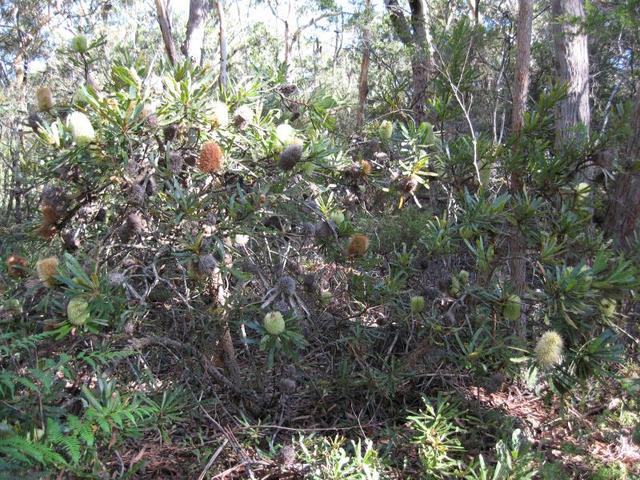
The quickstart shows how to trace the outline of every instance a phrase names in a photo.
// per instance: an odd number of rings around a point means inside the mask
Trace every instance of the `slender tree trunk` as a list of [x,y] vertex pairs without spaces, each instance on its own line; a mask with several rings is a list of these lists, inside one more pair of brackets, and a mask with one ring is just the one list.
[[617,245],[626,249],[630,248],[633,242],[638,220],[640,216],[640,173],[636,165],[640,160],[640,83],[636,90],[635,106],[631,118],[631,134],[626,149],[623,153],[624,162],[622,171],[618,175],[615,186],[609,201],[607,215],[604,227],[606,232],[613,238]]
[[219,42],[220,64],[220,73],[219,84],[221,89],[225,89],[228,84],[228,65],[226,35],[226,19],[222,0],[216,0],[215,4],[219,22]]
[[567,96],[558,106],[556,114],[556,146],[560,147],[568,145],[576,141],[581,141],[588,138],[590,122],[589,89],[589,66],[587,36],[582,30],[582,24],[585,19],[583,0],[552,0],[553,29],[556,57],[557,78],[559,82],[567,85]]
[[425,0],[409,0],[411,15],[410,23],[406,18],[397,0],[384,0],[392,24],[399,39],[412,50],[411,64],[412,68],[412,94],[411,105],[416,122],[420,123],[425,117],[425,106],[429,79],[432,68],[431,61],[432,57],[431,52],[432,44],[427,25],[427,6]]
[[370,0],[366,0],[365,5],[364,14],[363,39],[362,37],[363,52],[359,80],[359,98],[358,109],[356,117],[356,129],[361,129],[364,123],[366,102],[368,94],[368,74],[370,59],[370,31],[368,21],[369,21],[370,7]]
[[171,30],[171,25],[170,20],[167,14],[166,0],[155,0],[157,14],[157,18],[161,31],[166,52],[171,64],[175,65],[177,58],[173,37]]
[[202,51],[204,43],[205,23],[206,13],[205,0],[190,0],[189,16],[186,29],[186,36],[181,48],[182,53],[195,64],[200,65],[202,60]]
[[[517,52],[511,123],[512,133],[515,137],[514,150],[513,155],[517,157],[524,153],[518,151],[520,133],[523,126],[530,81],[530,65],[533,10],[533,0],[519,0],[519,8],[517,30]],[[526,291],[526,240],[516,224],[512,230],[509,245],[509,264],[512,284],[516,294],[520,296]],[[521,169],[515,167],[510,177],[510,190],[512,195],[519,195],[523,188],[523,182],[520,173]],[[518,326],[518,333],[522,338],[526,338],[527,328],[526,316],[522,313]]]

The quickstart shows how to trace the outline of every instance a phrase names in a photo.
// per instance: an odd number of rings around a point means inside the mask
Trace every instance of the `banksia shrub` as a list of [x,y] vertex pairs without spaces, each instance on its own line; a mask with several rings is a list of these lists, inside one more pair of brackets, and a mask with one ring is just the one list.
[[57,274],[57,270],[59,262],[56,257],[48,257],[37,262],[36,267],[37,272],[40,279],[44,284],[50,287],[54,287],[57,283],[55,276]]
[[26,269],[28,265],[27,260],[20,256],[16,255],[12,255],[7,258],[6,263],[8,275],[13,278],[17,278],[26,276]]
[[208,120],[213,128],[223,128],[227,126],[229,122],[229,110],[227,105],[223,102],[216,101],[212,105],[211,110],[208,116]]
[[223,152],[219,145],[215,142],[211,141],[204,144],[200,153],[198,161],[198,166],[199,170],[205,173],[213,173],[217,172],[221,169],[223,158]]
[[70,323],[75,326],[81,326],[87,323],[90,317],[89,305],[86,300],[79,297],[77,297],[70,300],[67,306],[67,317]]
[[369,239],[364,235],[359,234],[351,237],[349,241],[347,252],[349,257],[359,257],[364,256],[368,248],[369,244]]
[[521,301],[520,297],[514,294],[508,296],[506,301],[503,307],[503,316],[508,320],[514,321],[520,318],[521,312]]
[[300,160],[302,156],[302,146],[298,144],[290,144],[281,152],[279,161],[279,165],[282,170],[288,171],[293,169],[297,164]]
[[85,145],[90,143],[95,140],[95,132],[89,118],[84,114],[80,112],[72,112],[67,119],[67,125],[71,132],[74,142],[79,145]]
[[275,311],[269,313],[264,316],[263,324],[265,329],[270,335],[277,336],[284,332],[285,328],[285,322],[283,317],[280,312]]
[[560,364],[562,360],[563,346],[563,341],[561,336],[555,331],[546,331],[538,341],[535,350],[536,359],[542,367],[547,368]]
[[78,53],[85,53],[88,49],[88,42],[86,36],[80,34],[73,37],[70,42],[70,48],[74,51]]
[[44,87],[39,87],[36,93],[37,104],[40,111],[49,111],[53,106],[53,101],[52,92],[49,87],[43,86]]

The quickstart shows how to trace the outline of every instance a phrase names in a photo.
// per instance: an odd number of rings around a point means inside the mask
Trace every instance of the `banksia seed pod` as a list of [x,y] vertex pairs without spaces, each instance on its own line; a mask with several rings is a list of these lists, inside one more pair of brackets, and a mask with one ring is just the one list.
[[223,102],[217,101],[212,104],[210,114],[208,115],[208,119],[210,123],[213,128],[223,128],[227,126],[229,122],[229,111],[228,106]]
[[41,196],[41,204],[40,208],[43,216],[43,221],[44,225],[55,225],[64,215],[67,208],[68,200],[67,196],[61,188],[48,185],[44,187]]
[[7,258],[6,263],[8,275],[13,278],[17,278],[26,276],[26,269],[28,265],[27,260],[20,256],[16,255],[12,255]]
[[139,207],[143,205],[146,198],[146,194],[145,190],[142,186],[137,184],[134,184],[130,186],[127,197],[129,203],[133,206]]
[[59,262],[56,257],[49,257],[38,261],[36,265],[36,269],[39,277],[42,282],[49,287],[53,287],[58,283],[54,276],[57,274],[57,270]]
[[170,152],[168,155],[168,166],[170,171],[174,174],[178,174],[182,170],[184,163],[183,155],[178,152]]
[[70,42],[70,48],[74,51],[78,53],[85,53],[88,49],[88,42],[86,36],[80,34],[73,37]]
[[68,302],[67,309],[67,317],[70,323],[75,326],[81,326],[85,324],[90,318],[90,314],[89,305],[87,301],[79,297],[75,297]]
[[46,204],[42,204],[40,209],[43,217],[43,225],[48,226],[55,225],[59,221],[60,217],[58,213],[55,208],[50,205]]
[[279,165],[282,170],[287,171],[292,170],[297,164],[300,160],[302,156],[302,146],[298,144],[290,144],[281,152],[280,156]]
[[211,254],[208,254],[199,256],[197,268],[200,275],[211,275],[217,270],[218,266],[218,262],[215,257]]
[[40,130],[42,127],[43,122],[40,116],[37,112],[32,112],[28,117],[27,121],[28,125],[32,128],[33,132],[37,134]]
[[205,173],[215,173],[221,169],[223,158],[223,151],[217,143],[210,141],[203,145],[198,161],[198,168]]
[[369,239],[364,235],[359,234],[351,237],[349,241],[347,252],[349,257],[359,257],[364,256],[368,248],[369,244]]
[[263,323],[265,329],[270,335],[277,336],[284,332],[285,328],[285,322],[283,317],[280,312],[275,311],[266,314],[264,318]]
[[140,234],[143,230],[143,221],[141,215],[138,213],[132,213],[127,216],[125,223],[120,227],[119,236],[122,241],[125,242],[129,241],[135,234]]
[[563,343],[562,337],[556,331],[546,331],[541,337],[536,344],[535,351],[536,359],[541,366],[546,368],[562,363]]
[[44,87],[39,87],[36,93],[37,104],[40,111],[49,111],[53,106],[53,101],[52,92],[49,87],[43,86]]
[[417,314],[423,312],[425,308],[425,300],[423,296],[413,296],[410,301],[411,311],[412,313]]
[[74,142],[79,145],[85,145],[90,143],[95,140],[95,132],[89,118],[84,114],[80,112],[72,112],[67,118],[67,125],[71,132]]
[[514,294],[508,296],[503,308],[503,316],[508,320],[514,321],[520,318],[521,312],[521,301],[520,297]]
[[382,121],[378,129],[378,133],[379,135],[382,140],[387,141],[391,139],[393,132],[393,123],[387,120],[383,120],[385,121]]
[[165,142],[171,141],[172,140],[176,138],[178,131],[178,127],[175,125],[171,124],[166,126],[163,129],[163,134]]

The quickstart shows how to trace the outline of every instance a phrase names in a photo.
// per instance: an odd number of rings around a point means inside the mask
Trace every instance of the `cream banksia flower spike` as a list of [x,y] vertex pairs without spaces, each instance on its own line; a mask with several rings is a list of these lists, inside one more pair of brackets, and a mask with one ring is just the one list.
[[537,361],[542,367],[547,368],[558,365],[562,362],[563,346],[563,338],[555,331],[547,331],[539,339],[535,348],[535,353]]

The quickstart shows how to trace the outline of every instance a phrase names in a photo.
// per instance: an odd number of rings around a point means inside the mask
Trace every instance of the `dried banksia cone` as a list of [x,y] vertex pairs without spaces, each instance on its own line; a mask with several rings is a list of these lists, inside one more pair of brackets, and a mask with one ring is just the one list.
[[223,102],[217,101],[212,104],[211,110],[208,116],[208,119],[211,124],[213,128],[223,128],[227,126],[229,122],[229,111],[228,106]]
[[51,88],[44,86],[43,87],[39,87],[36,93],[37,104],[40,111],[49,111],[53,106],[53,98]]
[[42,190],[40,209],[43,216],[43,225],[48,226],[55,225],[65,214],[67,207],[68,200],[66,194],[61,188],[48,185]]
[[67,118],[67,125],[71,132],[74,142],[80,145],[85,145],[90,143],[95,140],[95,132],[89,118],[84,114],[80,112],[72,112]]
[[199,274],[204,276],[211,275],[216,272],[218,266],[218,262],[215,257],[211,254],[208,254],[199,256],[197,268]]
[[26,276],[27,272],[26,271],[28,265],[27,260],[22,257],[18,255],[12,255],[7,258],[6,263],[8,275],[13,278],[17,278]]
[[284,332],[285,328],[285,322],[283,317],[280,312],[275,311],[266,314],[264,318],[263,323],[265,329],[270,335],[277,336]]
[[43,225],[49,226],[54,225],[59,221],[60,217],[58,213],[55,208],[50,205],[46,204],[42,204],[40,209],[43,217]]
[[75,326],[81,326],[87,323],[90,318],[90,311],[88,302],[80,297],[77,297],[70,300],[67,306],[67,317],[70,323]]
[[138,207],[142,206],[144,204],[146,197],[146,193],[145,188],[138,184],[134,184],[130,186],[128,191],[127,198],[129,204]]
[[213,173],[217,172],[221,169],[223,158],[223,152],[219,145],[215,142],[211,141],[203,145],[198,161],[198,168],[205,173]]
[[165,142],[171,141],[172,140],[176,138],[178,131],[178,127],[175,125],[171,124],[166,126],[163,129],[163,134]]
[[37,272],[40,279],[44,284],[50,287],[54,287],[58,283],[55,277],[57,270],[59,262],[56,257],[48,257],[37,262],[36,267]]
[[351,237],[349,241],[347,252],[349,257],[359,257],[364,256],[368,248],[369,244],[369,239],[364,235],[357,234]]
[[27,120],[28,124],[36,134],[39,133],[39,132],[42,127],[43,122],[40,116],[37,112],[34,112],[29,115]]
[[119,232],[119,238],[124,242],[129,241],[134,235],[142,233],[144,227],[143,224],[143,219],[139,213],[132,213],[127,216],[125,223],[120,227]]
[[169,170],[174,174],[179,174],[182,169],[184,164],[184,160],[182,154],[178,152],[170,152],[167,157],[167,161]]
[[298,144],[290,144],[281,152],[279,161],[279,165],[282,170],[288,171],[293,169],[297,164],[300,160],[302,156],[302,146]]
[[68,251],[73,251],[77,250],[80,246],[80,241],[78,237],[78,232],[69,230],[64,232],[61,236],[62,241],[64,249]]
[[563,343],[562,337],[555,331],[546,331],[538,341],[535,350],[536,359],[541,366],[546,368],[562,363]]

